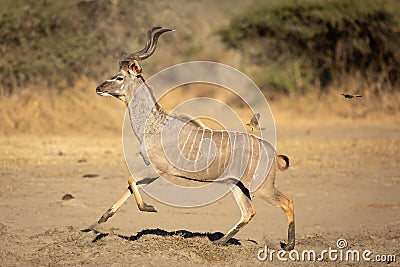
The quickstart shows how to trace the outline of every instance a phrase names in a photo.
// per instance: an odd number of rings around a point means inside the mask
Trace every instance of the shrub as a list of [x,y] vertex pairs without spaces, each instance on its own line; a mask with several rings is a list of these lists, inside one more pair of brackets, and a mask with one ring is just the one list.
[[318,84],[322,90],[334,82],[340,83],[343,76],[357,74],[370,84],[379,83],[380,87],[389,90],[398,89],[400,81],[400,34],[399,19],[397,14],[388,8],[390,2],[352,1],[337,0],[335,1],[299,2],[291,5],[282,5],[274,8],[264,7],[251,10],[233,19],[227,27],[222,29],[217,33],[228,47],[246,52],[249,61],[260,67],[261,72],[266,70],[265,66],[272,66],[272,69],[285,69],[290,72],[300,71],[305,82],[299,84],[295,79],[295,75],[290,75],[285,79],[269,75],[264,75],[264,81],[257,82],[277,88],[281,87],[287,93],[289,84],[296,84],[298,89],[303,89],[311,84]]
[[53,87],[62,88],[73,83],[76,77],[82,76],[97,79],[110,72],[111,67],[115,70],[116,59],[128,49],[117,44],[115,35],[129,37],[131,33],[131,26],[137,22],[146,20],[145,15],[135,14],[135,9],[138,5],[122,1],[117,4],[110,0],[97,1],[67,1],[25,0],[1,0],[2,10],[0,14],[0,50],[2,55],[0,61],[0,85],[8,94],[30,84],[39,83],[44,83]]

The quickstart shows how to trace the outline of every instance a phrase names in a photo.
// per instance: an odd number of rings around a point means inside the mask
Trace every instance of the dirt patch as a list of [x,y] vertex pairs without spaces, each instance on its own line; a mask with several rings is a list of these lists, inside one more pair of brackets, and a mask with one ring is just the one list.
[[[1,265],[131,265],[242,265],[246,264],[263,265],[267,263],[257,260],[257,253],[267,245],[269,249],[279,250],[279,241],[284,241],[286,237],[286,220],[280,210],[255,197],[256,216],[245,229],[235,236],[237,242],[225,247],[214,246],[210,239],[226,231],[239,219],[240,213],[230,195],[209,206],[192,209],[173,208],[157,202],[144,194],[145,201],[156,206],[158,213],[139,213],[133,200],[128,201],[115,216],[101,228],[99,233],[81,232],[99,218],[125,189],[129,173],[125,168],[120,136],[105,136],[98,133],[91,135],[55,137],[27,136],[7,137],[0,140],[2,151],[0,158],[0,238],[2,246],[0,257]],[[293,124],[278,120],[278,151],[287,154],[291,160],[291,167],[287,172],[277,174],[278,188],[294,199],[296,211],[297,247],[299,251],[313,249],[318,252],[330,248],[336,248],[336,241],[340,238],[346,239],[349,248],[373,251],[373,255],[384,254],[399,255],[400,221],[398,192],[400,188],[399,163],[400,141],[398,121],[365,122],[317,123],[313,121]],[[338,263],[324,260],[318,266],[332,266]],[[354,266],[365,266],[366,262],[350,262]],[[274,257],[274,265],[287,266],[287,262],[282,264]],[[67,193],[75,197],[69,200],[61,200]],[[93,172],[99,176],[91,178],[82,177]],[[308,266],[310,262],[295,262],[299,266]]]
[[[36,92],[23,94],[10,99],[2,98],[0,102],[1,131],[0,144],[0,262],[1,266],[40,265],[226,265],[266,265],[257,259],[258,252],[266,247],[277,251],[287,235],[286,220],[281,210],[271,206],[255,196],[254,201],[257,214],[247,227],[237,234],[228,247],[215,246],[211,241],[230,229],[240,217],[240,212],[230,195],[208,206],[191,209],[174,208],[157,202],[144,194],[145,201],[156,206],[158,213],[140,213],[133,200],[129,200],[114,217],[101,227],[97,233],[81,231],[97,220],[125,190],[129,173],[125,166],[121,137],[124,108],[116,99],[99,97],[94,93],[95,83],[86,82],[75,88],[58,94]],[[376,255],[399,255],[400,222],[398,193],[400,188],[400,128],[397,95],[374,97],[366,94],[360,101],[349,101],[338,94],[281,98],[270,103],[277,125],[277,151],[290,157],[291,166],[288,171],[277,174],[277,187],[295,201],[297,248],[299,252],[311,249],[320,252],[331,247],[335,250],[337,239],[345,238],[349,248],[362,251],[369,249]],[[189,96],[197,96],[194,92],[183,90],[172,98],[175,102],[166,102],[165,107],[169,109]],[[236,100],[225,95],[214,95],[240,110],[245,111]],[[333,266],[339,264],[325,259],[317,266]],[[365,266],[365,262],[342,262],[342,265]],[[274,258],[274,265],[292,265]],[[295,262],[299,266],[308,266],[311,262]],[[243,120],[250,119],[252,113],[244,113]],[[398,262],[392,262],[388,266],[396,266]]]

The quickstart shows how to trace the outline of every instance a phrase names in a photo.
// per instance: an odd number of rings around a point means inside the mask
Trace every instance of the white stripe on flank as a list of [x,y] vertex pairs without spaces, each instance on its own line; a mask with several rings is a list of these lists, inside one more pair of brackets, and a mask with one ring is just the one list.
[[[192,129],[189,134],[188,134],[186,139],[183,145],[182,150],[179,156],[179,157],[183,157],[181,156],[185,157],[185,155],[183,155],[183,153],[187,144],[188,141],[192,133],[193,129]],[[190,151],[187,157],[188,157],[189,160],[190,153]],[[179,141],[178,144],[179,146]]]
[[[218,158],[218,170],[217,168],[218,172],[219,172],[222,174],[224,172],[221,172],[220,171],[221,164],[222,158],[222,154],[221,156],[222,151],[223,137],[224,136],[222,131],[221,136],[221,141],[220,146],[216,148],[216,157],[218,157],[217,160]],[[221,154],[218,156],[217,152],[218,152]]]
[[[227,161],[229,153],[229,145],[227,145],[226,148],[224,162],[224,173],[226,170],[229,166],[228,166],[226,161]],[[231,150],[231,152],[232,152],[232,147],[233,149],[232,142],[232,141],[230,137],[229,132],[226,132],[228,136],[228,142],[229,140],[228,144],[230,144]],[[234,153],[230,153],[230,160],[232,160],[233,156],[233,154]]]
[[236,157],[235,148],[236,150],[236,134],[238,133],[234,132],[233,131],[234,136],[233,141],[231,147],[231,159],[230,163],[233,165],[229,166],[231,168],[236,166],[236,162],[234,162]]
[[208,176],[209,172],[209,169],[210,171],[209,165],[211,162],[209,164],[209,159],[211,151],[211,147],[213,142],[213,137],[212,139],[213,133],[212,129],[211,131],[210,129],[210,141],[207,157],[207,168],[206,172]]
[[203,140],[205,131],[206,130],[202,129],[202,133],[201,138],[199,144],[198,150],[196,156],[196,160],[199,156],[200,151],[201,147],[201,141]]
[[[191,132],[194,130],[196,131],[194,136],[193,141],[191,144],[191,147],[188,154],[188,159],[190,159],[190,156],[192,152],[194,147],[194,143],[195,143],[198,131],[195,127]],[[196,160],[196,159],[197,158],[193,159]]]
[[[239,165],[240,163],[240,167],[239,169],[240,175],[243,175],[244,171],[244,170],[242,171],[243,166],[245,166],[246,168],[247,163],[246,165],[244,164],[243,163],[244,152],[246,143],[243,141],[242,143],[241,141],[242,148],[241,155],[241,159]],[[243,135],[239,135],[244,138],[245,141],[246,139],[247,138]],[[240,178],[241,180],[241,177]]]
[[251,169],[252,165],[254,152],[253,149],[254,151],[253,143],[253,139],[251,135],[248,135],[248,136],[250,140],[249,145],[250,153],[250,157],[248,162],[249,172],[250,173],[251,173]]
[[195,160],[196,160],[194,165],[195,167],[195,169],[193,170],[197,171],[196,167],[197,165],[198,159],[199,161],[199,157],[201,146],[201,141],[202,141],[204,137],[205,129],[202,129],[202,134],[201,138],[199,142],[198,151],[197,151]]

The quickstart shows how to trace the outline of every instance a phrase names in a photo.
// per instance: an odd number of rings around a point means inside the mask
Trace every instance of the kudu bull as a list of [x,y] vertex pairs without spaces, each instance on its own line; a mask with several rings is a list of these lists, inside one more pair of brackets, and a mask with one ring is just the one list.
[[[96,93],[102,96],[111,96],[124,101],[129,112],[131,126],[140,143],[141,154],[146,164],[150,164],[160,175],[166,174],[196,182],[213,182],[224,183],[229,186],[241,211],[241,217],[237,224],[225,235],[214,242],[218,244],[225,244],[252,219],[256,212],[253,206],[250,193],[248,189],[253,176],[263,172],[265,179],[262,186],[254,193],[271,204],[280,207],[285,213],[288,223],[288,242],[282,245],[283,249],[292,250],[295,245],[295,229],[293,201],[288,197],[275,188],[276,169],[285,170],[289,165],[288,157],[281,155],[277,155],[275,149],[267,142],[251,134],[222,130],[214,130],[204,127],[195,121],[178,116],[169,115],[161,109],[154,96],[151,89],[146,83],[142,75],[142,69],[138,62],[151,56],[155,51],[159,36],[172,30],[156,27],[148,31],[148,39],[145,46],[142,50],[122,57],[119,63],[119,70],[116,75],[99,85],[96,89]],[[173,137],[178,145],[181,155],[190,161],[196,161],[199,157],[206,157],[207,167],[197,171],[189,170],[177,167],[168,160],[162,146],[168,146],[168,140],[161,142],[162,129],[167,127],[169,129],[180,129]],[[93,227],[104,222],[115,213],[132,193],[140,211],[155,212],[155,208],[151,205],[144,203],[139,192],[137,184],[132,175],[128,180],[128,187],[125,192],[99,220]],[[214,146],[213,160],[203,153],[199,153],[203,146],[202,141],[207,138]],[[240,166],[243,171],[241,177],[228,166],[231,161]],[[248,157],[248,162],[232,161],[232,157]],[[267,162],[261,165],[262,153],[267,153],[268,157],[264,158]],[[264,166],[265,170],[260,170],[260,166]]]

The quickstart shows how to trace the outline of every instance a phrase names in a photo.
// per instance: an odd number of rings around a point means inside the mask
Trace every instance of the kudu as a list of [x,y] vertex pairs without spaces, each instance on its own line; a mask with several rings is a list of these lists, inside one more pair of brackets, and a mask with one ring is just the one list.
[[[285,213],[288,223],[288,244],[282,244],[282,249],[291,250],[295,247],[295,230],[293,201],[275,188],[276,169],[285,170],[289,165],[288,157],[281,155],[277,155],[275,149],[267,142],[251,134],[222,130],[213,130],[205,127],[193,120],[178,116],[169,115],[162,110],[156,100],[151,89],[145,81],[142,75],[142,69],[138,62],[149,57],[154,53],[160,35],[172,30],[156,27],[148,31],[148,39],[144,48],[140,51],[122,57],[119,63],[119,70],[116,75],[99,85],[96,89],[96,93],[102,96],[111,96],[124,101],[130,117],[131,126],[140,144],[141,155],[146,164],[151,166],[161,175],[165,174],[195,182],[214,182],[228,184],[241,211],[241,219],[228,233],[214,242],[218,244],[225,244],[252,219],[256,212],[253,206],[249,190],[249,184],[252,178],[262,172],[265,179],[262,185],[255,193],[271,204],[280,207]],[[177,129],[174,135],[182,156],[192,162],[198,160],[200,154],[206,157],[207,164],[205,168],[195,171],[177,167],[168,160],[163,150],[170,145],[169,141],[161,142],[162,128]],[[155,208],[151,205],[144,203],[139,192],[137,184],[132,175],[128,180],[128,188],[124,193],[104,215],[92,227],[104,222],[115,213],[132,193],[140,211],[155,212]],[[207,138],[214,146],[213,160],[204,152],[202,141]],[[240,176],[232,170],[238,167],[229,168],[230,161],[239,166],[243,170]],[[231,159],[248,155],[247,163]],[[268,157],[263,159],[269,162],[259,165],[263,154],[267,153]],[[262,171],[260,166],[266,167]]]

